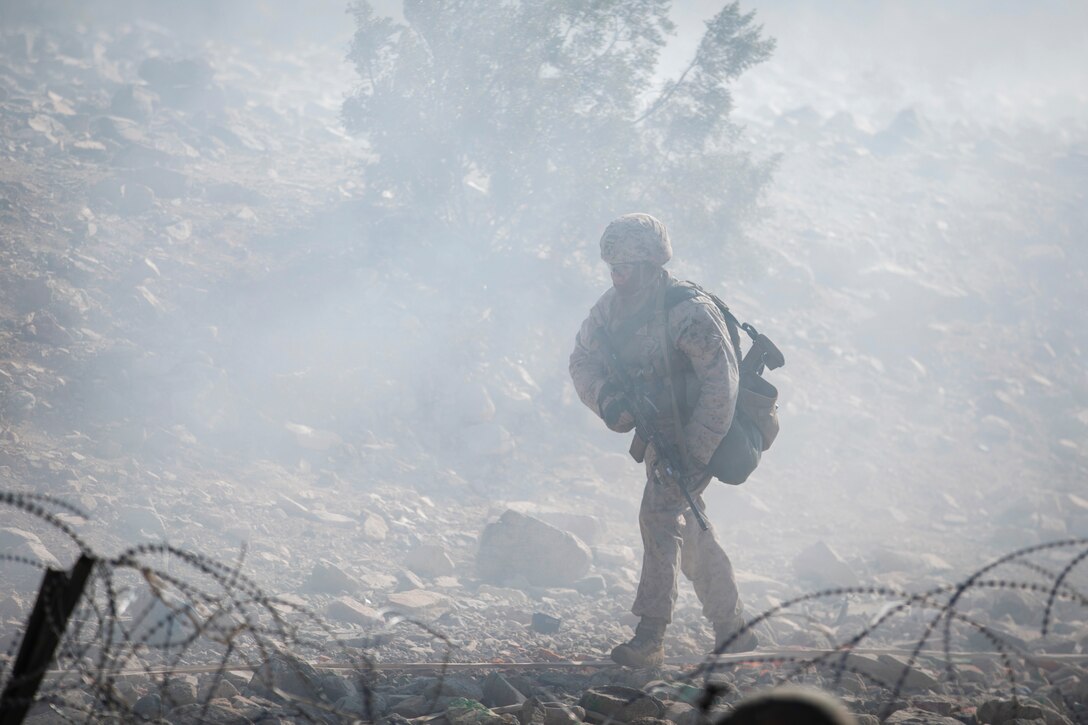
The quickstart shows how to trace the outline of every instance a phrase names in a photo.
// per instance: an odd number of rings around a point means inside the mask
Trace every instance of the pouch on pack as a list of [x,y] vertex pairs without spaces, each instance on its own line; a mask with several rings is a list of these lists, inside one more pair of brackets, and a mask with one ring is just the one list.
[[[714,478],[731,485],[738,485],[744,482],[758,466],[763,452],[770,448],[778,434],[780,427],[777,411],[778,390],[762,376],[764,369],[776,369],[785,364],[784,357],[777,346],[748,323],[740,323],[721,299],[691,282],[679,282],[666,291],[665,306],[667,310],[685,300],[702,295],[713,301],[724,317],[740,368],[740,384],[732,424],[708,463],[707,470]],[[744,330],[753,342],[746,354],[742,355],[739,330]],[[694,402],[689,400],[689,411]]]

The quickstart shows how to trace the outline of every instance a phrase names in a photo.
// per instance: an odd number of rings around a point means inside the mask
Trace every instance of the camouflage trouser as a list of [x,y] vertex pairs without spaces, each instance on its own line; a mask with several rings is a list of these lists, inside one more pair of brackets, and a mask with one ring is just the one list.
[[[632,611],[636,616],[661,618],[670,623],[677,595],[678,573],[682,572],[692,582],[704,616],[712,622],[725,623],[738,622],[743,611],[731,562],[717,540],[712,525],[702,532],[689,509],[686,499],[675,484],[656,481],[651,469],[652,449],[647,456],[648,479],[642,499],[639,519],[644,551],[640,580]],[[692,491],[693,498],[699,506],[703,505],[701,494],[710,482],[709,477]]]

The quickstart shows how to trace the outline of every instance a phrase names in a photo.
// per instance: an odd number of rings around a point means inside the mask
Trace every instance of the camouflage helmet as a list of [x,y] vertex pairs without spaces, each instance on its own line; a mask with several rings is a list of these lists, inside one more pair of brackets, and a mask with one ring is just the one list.
[[672,250],[669,236],[664,224],[651,215],[643,213],[633,213],[624,215],[612,221],[606,228],[600,240],[601,257],[607,264],[617,264],[645,262],[660,266],[671,260]]

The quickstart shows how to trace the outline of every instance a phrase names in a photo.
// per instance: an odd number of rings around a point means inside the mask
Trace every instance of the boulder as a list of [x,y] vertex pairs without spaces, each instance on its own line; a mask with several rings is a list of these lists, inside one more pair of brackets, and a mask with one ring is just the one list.
[[478,574],[486,581],[500,584],[506,581],[522,577],[534,586],[550,587],[567,586],[584,577],[588,572],[592,558],[589,548],[577,537],[535,518],[507,510],[498,521],[488,525],[481,534],[477,562]]

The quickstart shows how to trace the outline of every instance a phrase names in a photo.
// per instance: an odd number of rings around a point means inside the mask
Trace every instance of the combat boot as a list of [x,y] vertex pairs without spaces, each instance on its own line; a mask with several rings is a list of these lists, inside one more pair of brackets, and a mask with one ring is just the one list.
[[736,636],[736,632],[743,626],[743,619],[739,619],[728,622],[717,622],[713,623],[715,638],[715,653],[722,654],[750,652],[759,646],[759,639],[754,629],[749,629]]
[[611,658],[614,662],[628,667],[641,668],[657,667],[663,664],[664,656],[663,643],[666,626],[665,620],[660,618],[643,617],[637,626],[634,637],[629,641],[615,647],[611,653]]

